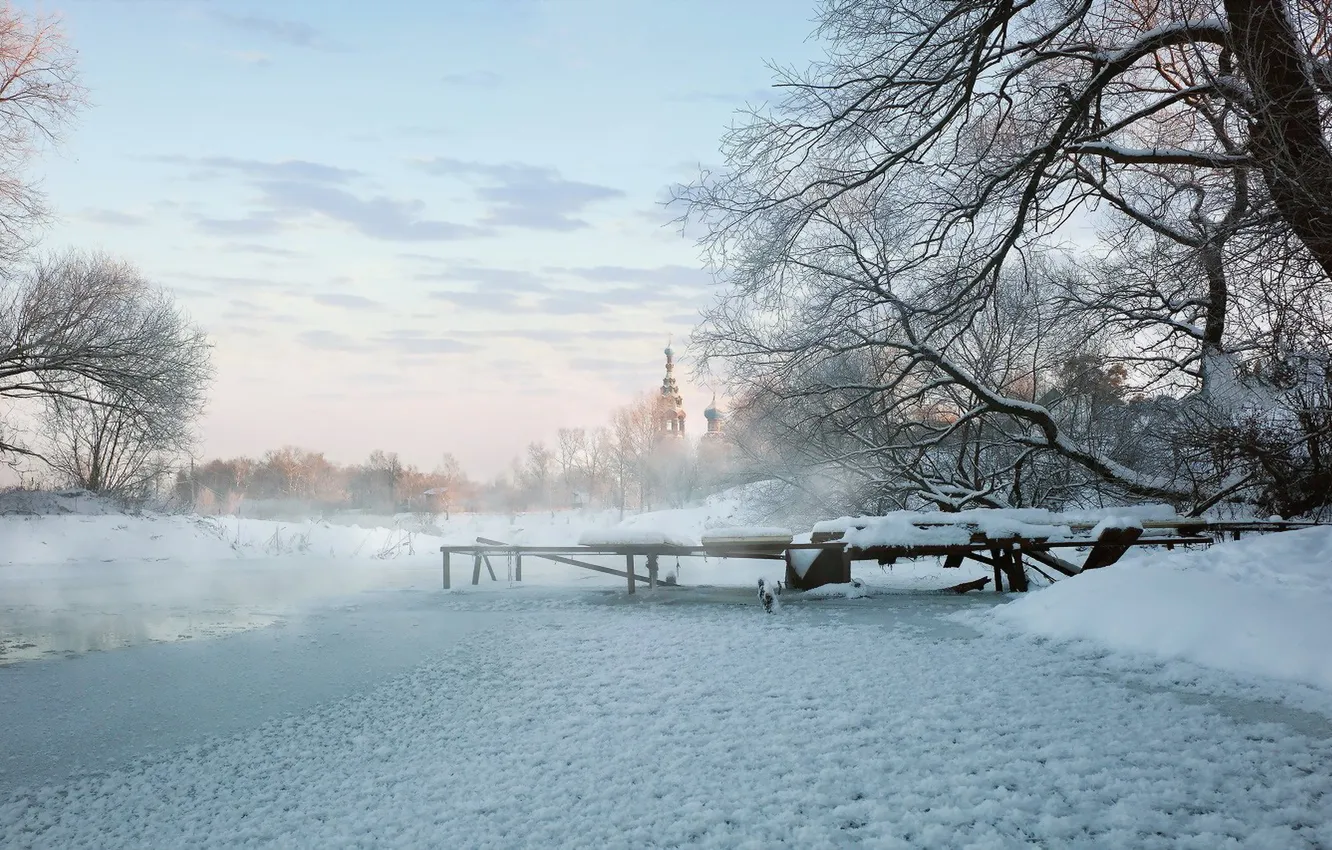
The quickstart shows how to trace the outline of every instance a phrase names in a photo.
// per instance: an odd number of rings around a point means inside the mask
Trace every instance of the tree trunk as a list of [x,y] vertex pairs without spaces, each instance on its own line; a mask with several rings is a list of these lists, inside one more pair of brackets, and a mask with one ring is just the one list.
[[1250,112],[1250,147],[1277,209],[1327,275],[1332,279],[1332,152],[1322,134],[1316,88],[1307,71],[1307,61],[1288,14],[1286,0],[1224,0],[1229,23],[1231,47],[1252,93]]

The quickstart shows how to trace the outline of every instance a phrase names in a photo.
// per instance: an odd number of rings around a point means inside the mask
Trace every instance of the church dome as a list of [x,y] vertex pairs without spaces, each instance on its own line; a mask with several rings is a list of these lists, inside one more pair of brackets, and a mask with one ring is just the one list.
[[717,407],[715,396],[709,406],[704,410],[704,417],[709,421],[714,421],[723,419],[724,415],[721,410]]

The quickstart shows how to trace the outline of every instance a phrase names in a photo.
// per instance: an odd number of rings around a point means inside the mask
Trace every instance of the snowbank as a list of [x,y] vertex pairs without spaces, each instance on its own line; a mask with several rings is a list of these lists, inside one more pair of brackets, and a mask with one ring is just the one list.
[[1170,552],[1140,549],[1109,568],[1092,571],[1026,596],[987,614],[998,623],[1054,639],[1089,641],[1105,647],[1149,655],[1161,659],[1180,659],[1240,674],[1276,677],[1332,691],[1332,528],[1315,528],[1253,537],[1241,541],[1221,543],[1204,550]]

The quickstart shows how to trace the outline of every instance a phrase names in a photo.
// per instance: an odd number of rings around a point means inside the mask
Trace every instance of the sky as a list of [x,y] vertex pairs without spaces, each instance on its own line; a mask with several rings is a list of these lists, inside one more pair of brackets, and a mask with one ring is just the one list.
[[712,388],[689,372],[688,334],[717,291],[694,244],[669,223],[676,212],[661,205],[668,188],[719,162],[719,140],[739,108],[771,97],[772,64],[802,66],[815,56],[813,0],[381,0],[377,3],[303,0],[43,0],[18,7],[60,17],[90,103],[34,168],[54,213],[39,250],[94,249],[122,256],[170,291],[213,340],[216,380],[201,429],[203,457],[251,455],[292,443],[350,463],[380,447],[428,470],[449,451],[477,476],[497,473],[532,440],[552,440],[558,428],[605,425],[613,409],[660,385],[666,340],[675,338],[691,430],[700,431]]

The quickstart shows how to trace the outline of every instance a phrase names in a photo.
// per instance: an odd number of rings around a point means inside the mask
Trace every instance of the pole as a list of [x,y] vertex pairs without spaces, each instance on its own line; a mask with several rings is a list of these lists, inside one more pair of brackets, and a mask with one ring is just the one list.
[[449,590],[451,586],[450,566],[450,551],[445,547],[441,547],[442,559],[442,586],[444,590]]
[[631,595],[635,593],[634,557],[632,554],[626,554],[626,568],[628,592]]

